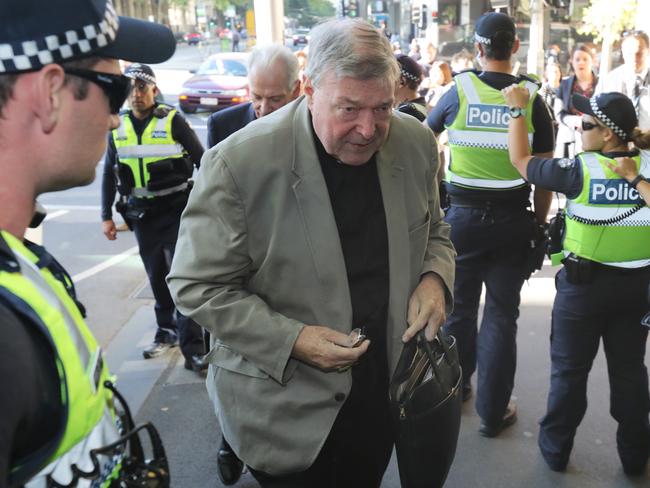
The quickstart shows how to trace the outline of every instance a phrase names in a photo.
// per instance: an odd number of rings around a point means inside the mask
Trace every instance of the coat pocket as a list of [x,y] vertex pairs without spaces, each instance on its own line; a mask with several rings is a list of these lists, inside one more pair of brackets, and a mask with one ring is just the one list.
[[248,376],[263,379],[269,378],[268,374],[261,370],[256,366],[238,353],[223,343],[216,342],[210,352],[206,355],[206,359],[209,363],[226,370]]

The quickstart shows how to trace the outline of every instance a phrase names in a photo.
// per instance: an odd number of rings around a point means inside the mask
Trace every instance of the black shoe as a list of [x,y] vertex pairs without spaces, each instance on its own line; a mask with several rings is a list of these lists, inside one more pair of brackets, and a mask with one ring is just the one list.
[[184,369],[191,370],[196,372],[200,372],[208,368],[208,363],[203,360],[203,356],[198,354],[194,354],[188,358],[186,356],[184,363]]
[[148,346],[143,350],[143,355],[144,359],[149,359],[157,357],[163,354],[171,348],[176,346],[178,344],[175,342],[164,342],[154,341]]
[[513,402],[509,402],[501,422],[497,424],[489,424],[483,421],[481,423],[478,430],[480,435],[490,438],[495,437],[501,433],[501,431],[515,423],[517,419],[516,410],[516,406]]
[[235,484],[241,476],[243,470],[244,464],[232,450],[230,446],[223,437],[222,440],[222,444],[218,452],[217,462],[218,468],[218,475],[222,483],[227,486]]
[[472,394],[472,387],[471,383],[463,383],[462,386],[462,402],[466,402],[467,401],[471,398]]

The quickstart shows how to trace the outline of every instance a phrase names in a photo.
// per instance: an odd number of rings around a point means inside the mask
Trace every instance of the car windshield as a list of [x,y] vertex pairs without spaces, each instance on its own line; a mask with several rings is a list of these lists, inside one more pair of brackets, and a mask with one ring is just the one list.
[[221,59],[217,58],[215,59],[208,59],[198,69],[197,74],[206,75],[242,76],[247,77],[247,68],[243,61],[231,59]]

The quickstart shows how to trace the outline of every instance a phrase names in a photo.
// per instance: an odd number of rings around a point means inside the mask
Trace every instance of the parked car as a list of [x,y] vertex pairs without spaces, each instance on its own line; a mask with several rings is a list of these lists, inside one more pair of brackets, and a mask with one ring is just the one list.
[[187,33],[184,37],[186,42],[190,45],[195,45],[202,41],[203,37],[200,33],[196,32],[190,32],[192,33]]
[[248,102],[250,98],[247,74],[247,53],[229,52],[215,54],[207,58],[201,65],[194,75],[183,84],[179,98],[179,105],[182,111],[188,113],[193,113],[200,109],[215,111],[241,103]]
[[293,35],[292,34],[293,45],[296,46],[300,44],[308,44],[310,36],[309,35],[310,30],[306,28],[297,28]]

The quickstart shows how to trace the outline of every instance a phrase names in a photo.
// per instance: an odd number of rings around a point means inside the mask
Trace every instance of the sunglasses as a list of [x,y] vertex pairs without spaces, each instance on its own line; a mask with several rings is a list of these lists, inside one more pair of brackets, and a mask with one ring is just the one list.
[[596,124],[588,122],[582,119],[581,124],[582,131],[588,131],[601,127],[599,124]]
[[118,114],[120,110],[127,98],[130,90],[130,79],[123,75],[114,74],[75,68],[63,67],[65,73],[90,81],[100,87],[108,99],[111,114]]

